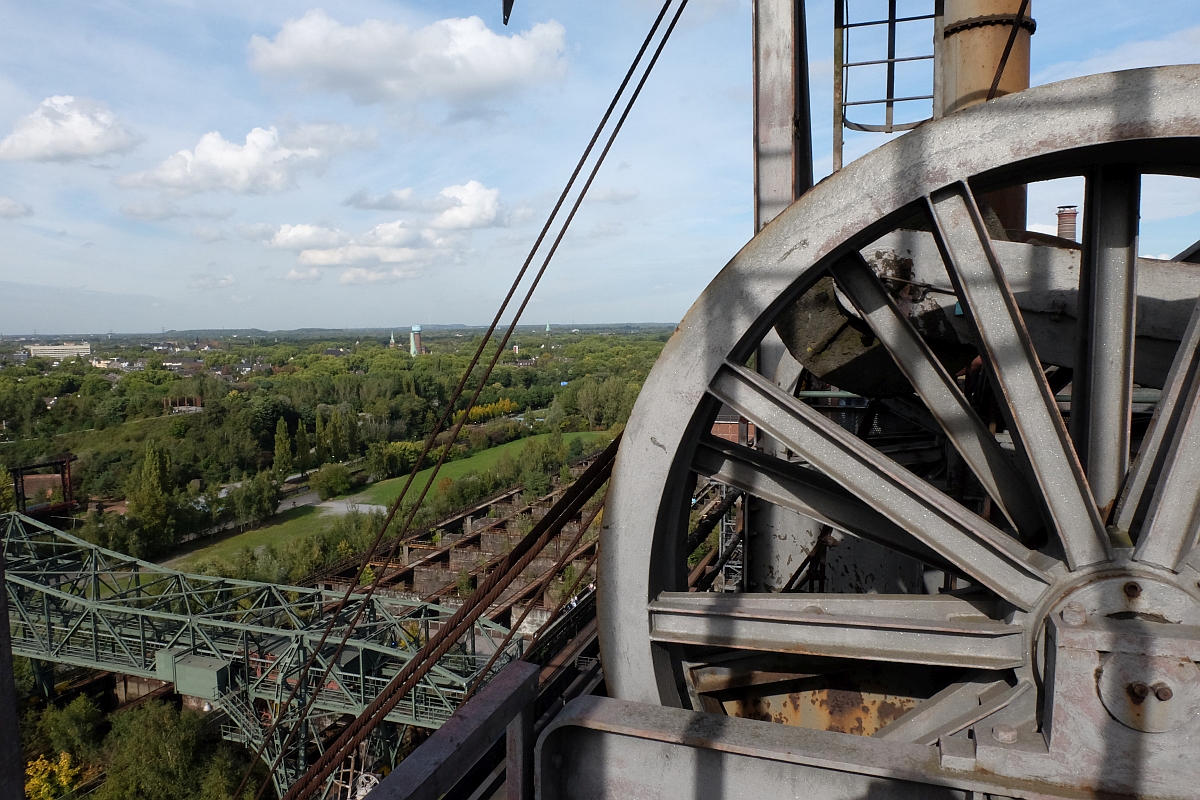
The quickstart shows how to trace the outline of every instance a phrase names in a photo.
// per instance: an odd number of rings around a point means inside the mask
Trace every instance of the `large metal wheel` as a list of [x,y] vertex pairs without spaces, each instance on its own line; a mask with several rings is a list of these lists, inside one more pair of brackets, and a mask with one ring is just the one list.
[[[1200,287],[1200,266],[1137,258],[1141,174],[1200,175],[1200,66],[1183,66],[1097,75],[1029,90],[927,124],[856,161],[803,196],[737,254],[691,308],[648,378],[624,435],[605,512],[599,587],[602,655],[609,692],[620,699],[736,714],[730,690],[775,682],[795,713],[778,715],[791,724],[941,746],[941,765],[1010,778],[1050,795],[1096,790],[1149,797],[1194,797],[1200,766],[1192,751],[1200,730],[1200,558],[1200,317],[1193,314]],[[795,362],[768,358],[796,318],[829,308],[842,312],[864,341],[882,346],[906,383],[883,403],[947,447],[939,464],[910,458],[795,396]],[[748,551],[770,552],[783,576],[833,530],[848,556],[883,566],[857,570],[849,563],[836,592],[777,591],[786,581],[765,580],[743,592],[688,592],[685,548],[693,490],[705,478],[738,488],[749,496]],[[1007,233],[996,225],[985,198],[994,190],[1073,174],[1087,177],[1082,247]],[[824,715],[798,714],[806,680],[833,673],[863,675],[879,678],[873,690],[858,687],[855,730],[826,693]],[[722,405],[751,422],[760,434],[755,448],[718,439],[710,432]],[[987,390],[966,392],[971,373],[941,347],[948,337],[978,356]],[[1070,402],[1056,395],[1070,369]]]

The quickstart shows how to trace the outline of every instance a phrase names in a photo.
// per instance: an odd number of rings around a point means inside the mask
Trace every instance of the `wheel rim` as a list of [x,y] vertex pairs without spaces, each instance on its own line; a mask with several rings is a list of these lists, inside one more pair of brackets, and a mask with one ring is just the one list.
[[[1076,370],[1075,418],[1069,435],[1012,289],[1002,246],[991,239],[977,197],[993,188],[1086,173],[1096,230],[1112,230],[1123,214],[1136,227],[1138,174],[1200,175],[1200,67],[1172,67],[1090,76],[1013,95],[922,127],[853,163],[796,202],[740,251],[691,308],[647,380],[625,433],[606,507],[599,586],[600,631],[608,691],[624,700],[690,706],[681,669],[692,653],[723,648],[886,663],[932,665],[1006,676],[987,713],[952,734],[992,720],[1034,715],[1032,723],[1050,741],[1055,697],[1073,684],[1063,656],[1051,688],[1044,653],[1083,639],[1071,622],[1150,615],[1190,625],[1200,622],[1197,574],[1187,563],[1194,540],[1196,477],[1186,455],[1194,434],[1191,413],[1200,325],[1187,327],[1138,462],[1129,468],[1130,379],[1117,387],[1099,379],[1115,370],[1132,378],[1136,265],[1122,272],[1116,247],[1102,237],[1084,244],[1082,258],[1096,280],[1080,289],[1079,315],[1089,314],[1095,353]],[[990,521],[744,365],[783,312],[827,274],[892,357],[997,510]],[[986,601],[946,595],[687,593],[683,552],[692,482],[699,473],[955,574],[988,591]],[[1008,457],[913,328],[858,251],[899,228],[917,228],[936,249],[973,335],[1018,454]],[[1052,782],[1080,785],[1099,762],[1063,733],[1046,753],[1005,761]],[[717,440],[708,434],[722,402],[799,456],[797,464]],[[1173,672],[1143,654],[1121,669],[1169,673],[1186,695],[1169,709],[1185,708],[1200,686],[1184,666]],[[1072,722],[1120,739],[1172,722],[1135,720],[1136,730],[1106,706],[1108,719]],[[911,716],[886,734],[929,744],[930,725],[912,724]],[[1118,775],[1101,781],[1117,791],[1146,783]],[[1115,703],[1111,688],[1088,705]],[[1151,790],[1171,796],[1170,779]]]

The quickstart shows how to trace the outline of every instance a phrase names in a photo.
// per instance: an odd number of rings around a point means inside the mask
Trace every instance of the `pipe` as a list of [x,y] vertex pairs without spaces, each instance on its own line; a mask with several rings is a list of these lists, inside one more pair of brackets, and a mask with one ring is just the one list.
[[[1021,0],[946,0],[944,22],[943,82],[944,114],[950,114],[986,101],[995,83],[995,97],[1025,90],[1030,86],[1030,39],[1036,27],[1029,2]],[[1026,230],[1027,194],[1024,186],[991,192],[983,198],[996,214],[1006,230]],[[1021,21],[1007,59],[1004,57],[1018,13],[1023,11]],[[1003,71],[998,70],[1003,60]]]

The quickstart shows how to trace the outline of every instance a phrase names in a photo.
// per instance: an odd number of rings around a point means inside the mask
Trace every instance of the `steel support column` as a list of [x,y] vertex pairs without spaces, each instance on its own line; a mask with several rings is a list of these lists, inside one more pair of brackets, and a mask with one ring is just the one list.
[[[1107,166],[1097,169],[1087,180],[1078,310],[1077,361],[1073,376],[1071,415],[1071,436],[1103,517],[1108,515],[1128,468],[1133,379],[1137,252],[1140,198],[1140,175],[1135,168],[1127,166]],[[1107,310],[1103,313],[1090,314],[1092,308]]]
[[754,74],[755,216],[755,231],[759,230],[812,186],[812,151],[804,0],[755,0],[753,8]]

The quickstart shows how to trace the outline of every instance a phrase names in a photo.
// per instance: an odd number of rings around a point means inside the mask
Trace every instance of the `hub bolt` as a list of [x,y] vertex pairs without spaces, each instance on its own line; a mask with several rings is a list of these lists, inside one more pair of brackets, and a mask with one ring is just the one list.
[[1141,700],[1145,699],[1150,693],[1150,687],[1141,682],[1130,685],[1130,691],[1134,698]]
[[1061,617],[1065,624],[1074,627],[1082,626],[1086,623],[1087,613],[1085,608],[1080,603],[1072,601],[1066,604],[1061,613]]
[[992,728],[992,735],[995,740],[1004,744],[1012,744],[1016,742],[1018,738],[1018,731],[1014,726],[1005,724],[997,725]]
[[1167,684],[1158,684],[1154,687],[1155,691],[1155,695],[1158,700],[1165,702],[1170,700],[1173,696],[1173,691]]
[[1134,599],[1140,596],[1142,592],[1142,588],[1138,583],[1130,581],[1124,585],[1123,589],[1128,598]]

